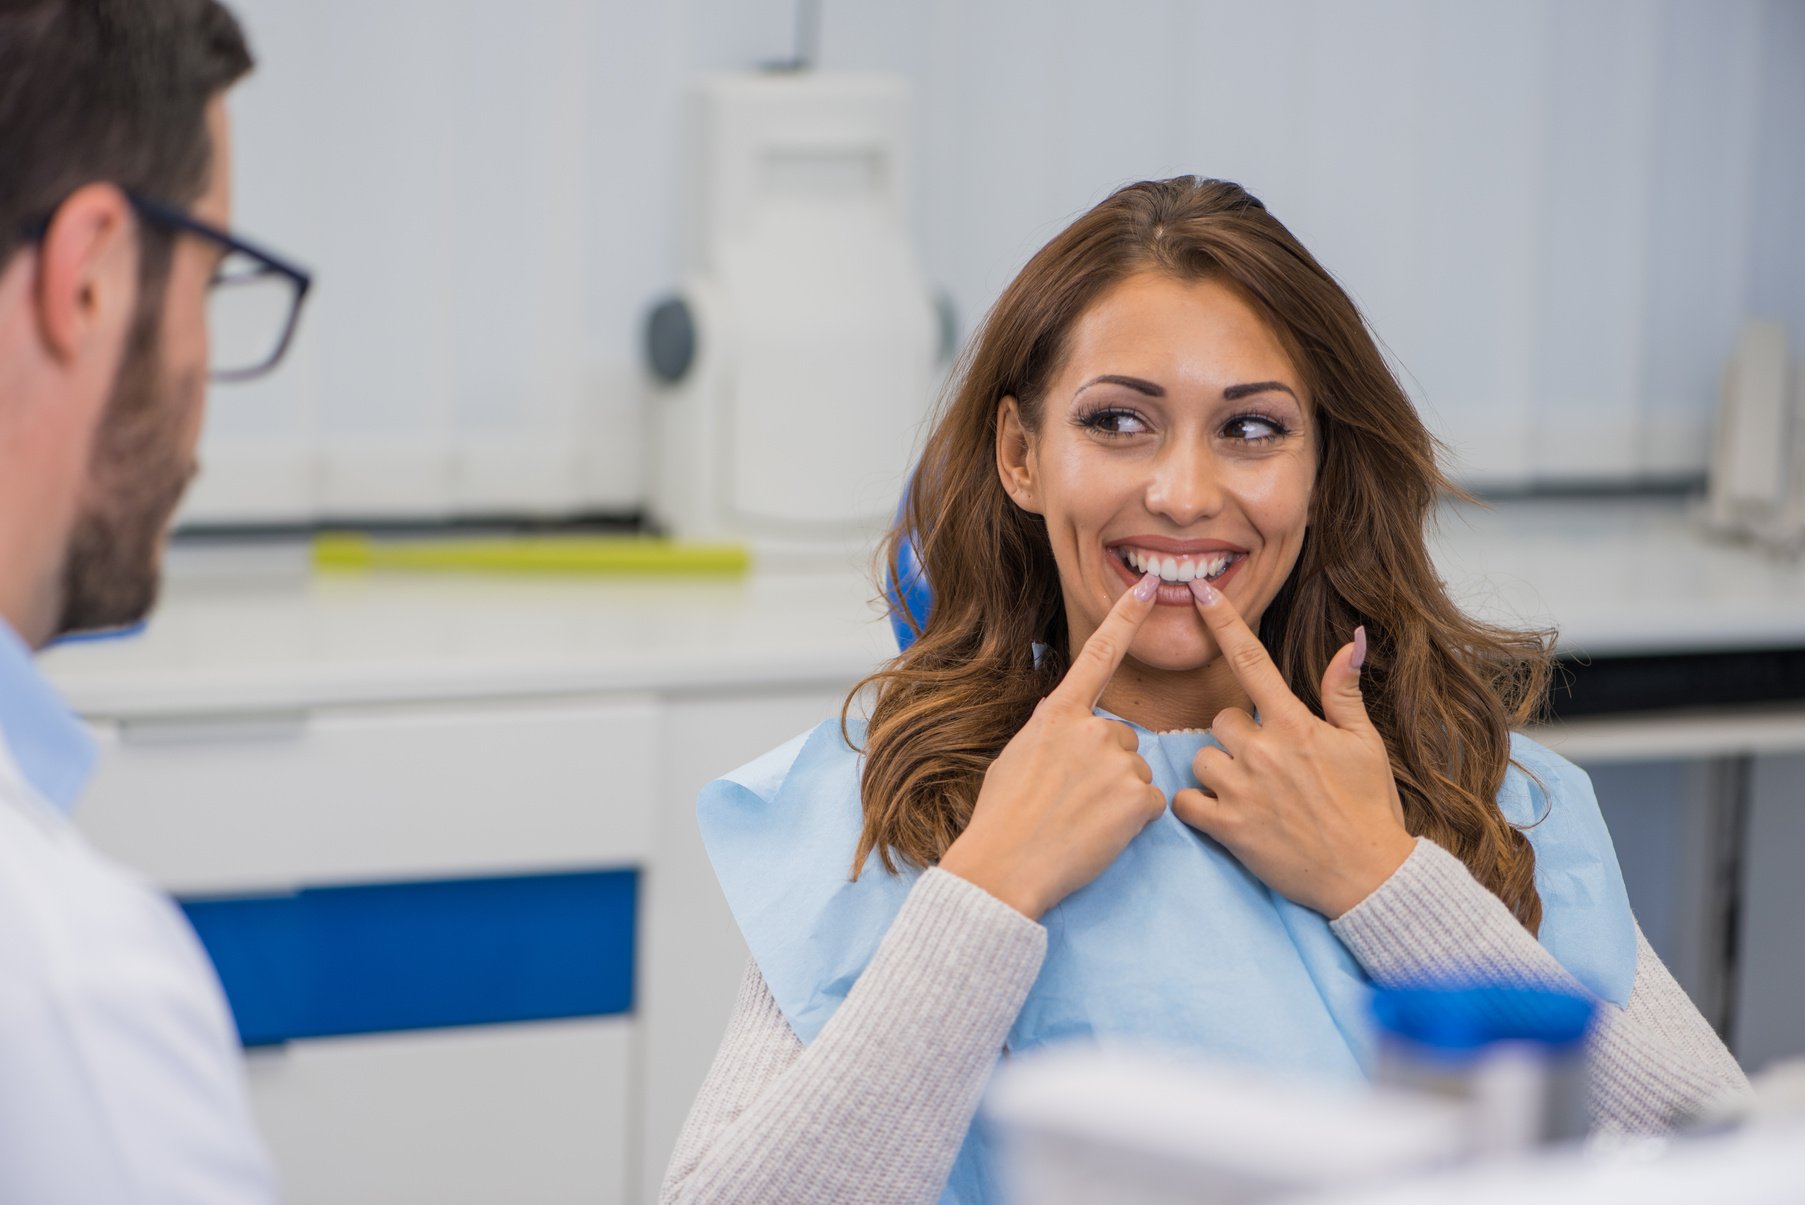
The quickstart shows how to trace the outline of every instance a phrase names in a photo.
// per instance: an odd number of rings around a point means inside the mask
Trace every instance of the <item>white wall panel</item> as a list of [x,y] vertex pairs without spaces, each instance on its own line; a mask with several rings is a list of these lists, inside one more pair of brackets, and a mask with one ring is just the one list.
[[[677,282],[685,211],[684,157],[679,130],[691,56],[681,5],[614,3],[596,6],[590,32],[592,53],[586,88],[588,154],[580,156],[585,176],[578,201],[589,256],[575,265],[582,273],[581,422],[572,435],[590,454],[580,504],[586,509],[632,510],[643,494],[643,411],[640,330],[648,300]],[[524,220],[532,220],[526,198],[516,199]]]
[[1300,121],[1296,138],[1279,145],[1302,168],[1296,199],[1267,198],[1277,214],[1318,255],[1366,313],[1369,322],[1406,368],[1415,360],[1410,351],[1420,345],[1424,301],[1419,283],[1422,271],[1421,198],[1424,98],[1422,91],[1427,4],[1419,0],[1391,0],[1357,7],[1320,0],[1306,7],[1302,43],[1289,66],[1275,56],[1267,60],[1287,86],[1300,90]]
[[1658,11],[1635,0],[1604,0],[1552,9],[1544,83],[1546,102],[1541,112],[1544,173],[1538,201],[1536,317],[1531,412],[1533,470],[1540,477],[1584,479],[1633,475],[1639,413],[1647,267],[1645,257],[1651,184]]
[[1186,113],[1196,102],[1193,48],[1180,38],[1149,37],[1149,31],[1174,29],[1184,5],[1176,0],[1120,0],[1112,5],[1069,2],[1060,17],[1061,52],[1056,61],[1045,64],[1047,76],[1071,94],[1059,143],[1060,199],[1078,208],[1095,202],[1123,183],[1189,171],[1180,137]]
[[[1662,6],[1659,85],[1655,100],[1655,153],[1648,241],[1642,252],[1647,261],[1645,365],[1642,374],[1642,463],[1653,474],[1694,472],[1712,437],[1711,410],[1701,402],[1717,397],[1723,364],[1734,347],[1744,313],[1753,245],[1748,221],[1754,185],[1762,15],[1756,4],[1703,5],[1690,0],[1670,0]],[[1794,129],[1795,138],[1805,139],[1804,123]]]
[[443,340],[453,372],[454,509],[557,513],[581,493],[584,445],[571,437],[583,419],[582,306],[587,266],[595,260],[589,235],[595,219],[583,169],[593,143],[586,97],[598,24],[593,6],[566,4],[495,5],[464,0],[443,10],[459,27],[453,71],[466,84],[448,93],[444,116],[459,147],[450,195],[451,237],[442,252],[460,285],[451,292],[452,312]]
[[458,300],[507,282],[471,280],[460,272],[453,236],[454,192],[465,184],[453,111],[458,91],[473,86],[453,69],[461,27],[457,8],[428,0],[399,0],[381,5],[336,5],[337,35],[326,41],[309,102],[318,123],[310,148],[320,177],[321,239],[310,251],[317,268],[316,296],[306,317],[319,346],[320,504],[325,512],[379,515],[450,510],[454,365],[447,335]]
[[1185,172],[1236,180],[1278,211],[1303,194],[1308,173],[1299,157],[1290,152],[1301,124],[1303,93],[1296,85],[1296,49],[1307,36],[1309,11],[1301,4],[1250,5],[1227,0],[1182,5],[1173,38],[1187,64],[1178,84],[1183,94],[1178,148]]
[[[1027,0],[988,0],[937,11],[937,89],[924,99],[928,136],[939,141],[925,158],[931,209],[940,220],[929,224],[946,243],[925,249],[929,275],[944,280],[969,330],[1024,261],[1090,198],[1064,195],[1066,142],[1072,96],[1063,25],[1067,4]],[[852,10],[844,5],[830,9],[830,20]]]
[[[1125,180],[1190,171],[1243,181],[1293,228],[1361,302],[1465,478],[1482,483],[1633,479],[1702,472],[1723,354],[1745,317],[1771,313],[1805,329],[1805,10],[1787,0],[1532,2],[1128,0],[929,0],[907,5],[822,3],[822,65],[903,73],[918,89],[919,235],[930,278],[952,295],[967,333],[1027,256],[1076,213]],[[784,59],[796,49],[796,4],[783,0],[390,2],[240,0],[261,66],[235,97],[240,226],[316,268],[318,284],[291,360],[268,383],[219,389],[191,518],[254,520],[630,509],[640,500],[644,393],[638,327],[648,301],[678,280],[687,214],[684,91],[694,73]]]
[[1531,2],[1504,20],[1494,8],[1474,5],[1436,5],[1424,47],[1425,96],[1437,98],[1423,113],[1424,171],[1419,179],[1421,258],[1414,291],[1423,311],[1420,344],[1396,345],[1418,386],[1415,396],[1429,423],[1452,445],[1455,472],[1474,481],[1516,481],[1528,476],[1532,466],[1530,426],[1521,420],[1530,398],[1536,279],[1533,261],[1539,218],[1535,200],[1543,184],[1539,149],[1548,4]]
[[1758,109],[1754,157],[1754,189],[1748,222],[1751,246],[1747,308],[1750,313],[1783,321],[1789,330],[1794,357],[1805,354],[1805,6],[1794,0],[1766,0],[1761,9]]
[[[321,69],[331,29],[306,6],[265,3],[260,6],[235,6],[260,58],[255,72],[232,91],[228,109],[234,130],[233,161],[235,224],[250,238],[314,267],[327,230],[318,203],[324,182],[318,118],[310,106],[295,102],[322,87]],[[310,514],[317,503],[317,395],[321,368],[320,345],[312,335],[320,299],[316,298],[280,371],[262,380],[212,388],[202,460],[204,471],[189,495],[184,514],[202,520],[282,520]]]

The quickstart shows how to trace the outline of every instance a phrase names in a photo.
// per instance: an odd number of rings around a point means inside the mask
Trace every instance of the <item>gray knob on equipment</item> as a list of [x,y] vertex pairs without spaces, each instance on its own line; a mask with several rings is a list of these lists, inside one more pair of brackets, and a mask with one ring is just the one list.
[[658,379],[669,384],[678,383],[687,373],[695,360],[697,345],[696,325],[690,308],[682,297],[669,297],[655,304],[648,314],[645,330],[646,351],[649,367]]
[[937,350],[939,362],[945,364],[952,362],[958,351],[958,319],[955,303],[949,291],[942,289],[936,292],[934,300],[937,324],[938,346]]

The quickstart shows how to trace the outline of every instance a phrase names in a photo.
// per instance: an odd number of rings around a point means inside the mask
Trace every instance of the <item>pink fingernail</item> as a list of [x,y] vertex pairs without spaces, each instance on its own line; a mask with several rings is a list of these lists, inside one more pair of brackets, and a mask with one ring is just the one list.
[[1153,600],[1156,596],[1160,581],[1159,574],[1149,571],[1133,589],[1134,596],[1139,600],[1144,602]]
[[1367,652],[1367,638],[1364,624],[1356,627],[1354,635],[1354,651],[1351,661],[1351,666],[1356,672],[1360,671],[1363,667]]
[[1206,580],[1199,578],[1189,583],[1191,591],[1199,604],[1206,606],[1213,605],[1217,600],[1218,596],[1216,590]]

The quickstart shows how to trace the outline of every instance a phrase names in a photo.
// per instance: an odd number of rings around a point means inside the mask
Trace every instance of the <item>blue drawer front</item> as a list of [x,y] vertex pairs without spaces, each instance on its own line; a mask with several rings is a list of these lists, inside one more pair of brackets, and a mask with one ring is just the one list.
[[631,870],[307,889],[291,896],[185,900],[181,904],[217,969],[244,1045],[256,1046],[303,1038],[612,1014],[632,1009],[637,873]]

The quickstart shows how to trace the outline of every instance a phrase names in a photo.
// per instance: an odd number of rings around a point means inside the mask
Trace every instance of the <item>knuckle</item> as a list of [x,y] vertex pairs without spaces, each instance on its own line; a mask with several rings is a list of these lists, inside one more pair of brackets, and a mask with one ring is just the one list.
[[1230,656],[1232,663],[1243,670],[1253,670],[1262,666],[1266,660],[1264,652],[1256,646],[1250,645],[1242,645],[1231,651]]
[[1085,660],[1096,666],[1106,666],[1116,660],[1117,648],[1114,635],[1100,628],[1081,650],[1079,660]]

